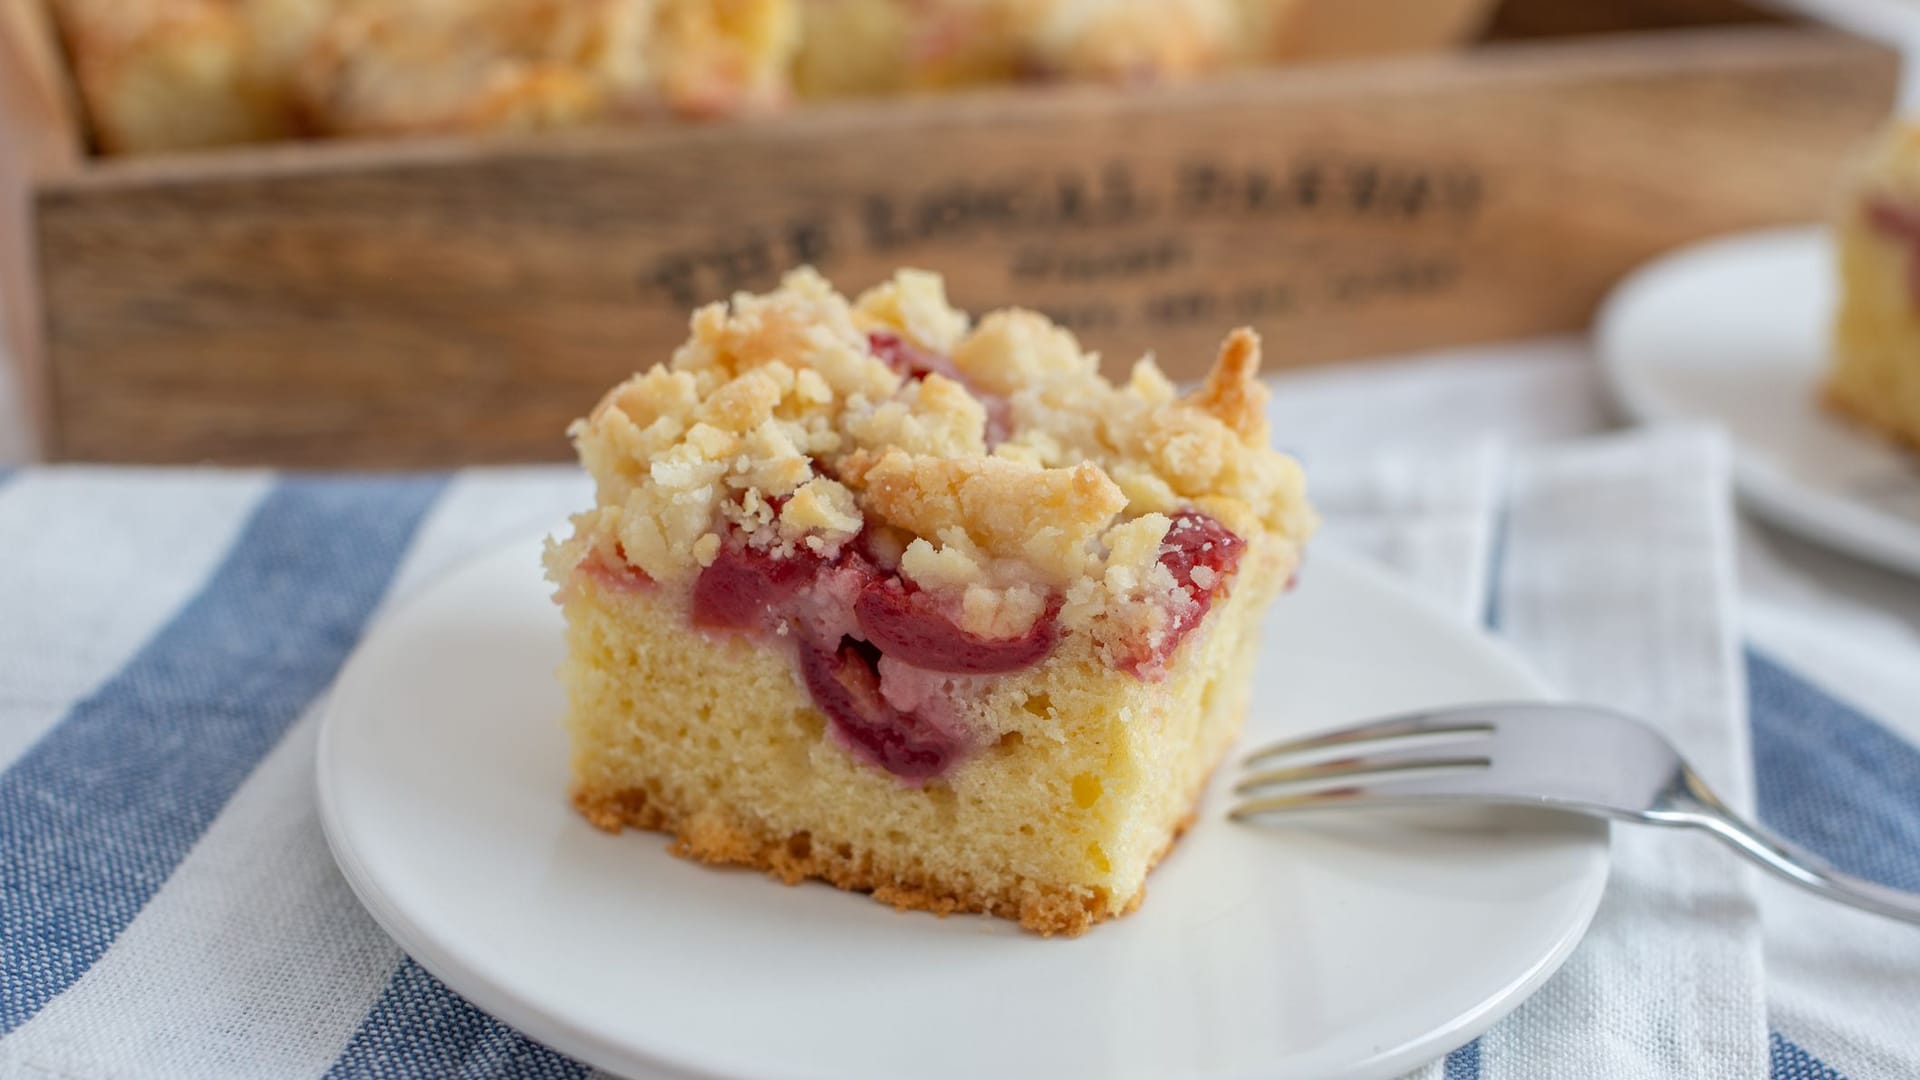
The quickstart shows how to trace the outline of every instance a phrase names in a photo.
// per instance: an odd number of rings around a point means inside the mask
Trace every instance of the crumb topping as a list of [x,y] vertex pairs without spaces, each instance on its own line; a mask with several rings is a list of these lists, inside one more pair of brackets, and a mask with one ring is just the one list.
[[948,303],[939,276],[909,269],[849,302],[811,269],[791,272],[776,290],[703,307],[691,318],[691,336],[671,359],[616,386],[570,433],[598,487],[597,508],[576,519],[581,535],[608,537],[637,571],[657,583],[688,584],[732,537],[777,558],[803,551],[828,559],[853,542],[918,588],[950,594],[963,628],[984,638],[1018,635],[1038,617],[1050,594],[1065,597],[1060,619],[1069,626],[1103,620],[1149,636],[1178,619],[1187,592],[1217,585],[1203,564],[1178,581],[1161,559],[1177,514],[1199,510],[1242,538],[1265,534],[1299,544],[1315,525],[1297,463],[1269,447],[1257,336],[1244,328],[1230,335],[1205,383],[1183,399],[1149,358],[1118,386],[1100,376],[1097,357],[1039,313],[1014,309],[993,312],[975,323]]

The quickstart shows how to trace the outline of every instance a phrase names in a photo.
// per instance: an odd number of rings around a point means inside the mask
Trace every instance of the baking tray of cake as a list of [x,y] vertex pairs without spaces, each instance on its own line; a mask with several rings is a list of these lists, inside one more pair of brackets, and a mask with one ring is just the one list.
[[980,309],[1019,300],[1055,315],[1120,368],[1151,345],[1174,376],[1197,376],[1225,324],[1248,323],[1263,331],[1272,365],[1304,364],[1580,327],[1616,277],[1657,252],[1703,235],[1820,216],[1842,159],[1887,113],[1899,71],[1892,51],[1830,28],[1718,0],[1506,0],[1467,49],[1318,59],[1149,87],[1087,84],[987,88],[942,96],[808,105],[769,116],[554,133],[303,141],[160,155],[101,156],[68,81],[68,59],[37,2],[0,6],[0,195],[13,222],[0,229],[12,350],[47,454],[54,459],[393,467],[561,458],[563,428],[601,386],[666,354],[684,335],[687,305],[770,284],[787,266],[809,262],[855,287],[908,264],[945,272],[957,302]]

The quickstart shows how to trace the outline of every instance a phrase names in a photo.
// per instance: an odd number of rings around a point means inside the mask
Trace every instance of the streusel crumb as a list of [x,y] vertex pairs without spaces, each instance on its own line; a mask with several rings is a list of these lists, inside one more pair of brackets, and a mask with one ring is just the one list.
[[[1031,618],[1029,595],[1056,588],[1069,597],[1061,616],[1069,624],[1145,598],[1174,586],[1154,558],[1172,515],[1187,507],[1202,511],[1243,537],[1263,532],[1302,542],[1314,525],[1298,464],[1267,446],[1266,391],[1258,380],[1259,338],[1245,328],[1230,335],[1204,385],[1182,399],[1151,359],[1141,359],[1123,384],[1109,382],[1071,333],[1035,312],[1008,308],[973,322],[948,303],[939,276],[908,269],[850,302],[811,269],[800,269],[766,295],[742,294],[694,313],[690,339],[671,359],[615,387],[571,433],[599,486],[600,503],[627,561],[655,582],[686,582],[713,559],[724,528],[771,552],[830,555],[862,533],[896,549],[902,572],[921,587],[970,589],[962,610],[973,625],[1002,628]],[[1163,617],[1162,603],[1141,606],[1138,619]],[[1026,593],[989,599],[984,591],[1025,587]]]

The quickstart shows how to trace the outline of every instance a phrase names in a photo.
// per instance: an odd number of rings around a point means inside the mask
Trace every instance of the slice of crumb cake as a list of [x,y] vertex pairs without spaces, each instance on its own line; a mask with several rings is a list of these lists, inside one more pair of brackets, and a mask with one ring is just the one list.
[[1824,389],[1827,404],[1858,422],[1914,449],[1920,451],[1920,122],[1902,122],[1886,134],[1859,171],[1836,231],[1841,293],[1833,327],[1832,359]]
[[1255,335],[1235,331],[1205,384],[1183,399],[1148,359],[1116,387],[1065,330],[1026,310],[995,311],[976,324],[947,304],[939,277],[907,270],[850,303],[814,272],[801,270],[771,293],[701,308],[674,359],[618,385],[572,432],[598,497],[547,559],[568,624],[567,685],[576,805],[596,826],[667,830],[685,857],[764,868],[788,882],[814,877],[908,908],[996,913],[1043,933],[1075,933],[1140,903],[1146,874],[1191,819],[1204,783],[1240,728],[1264,607],[1289,583],[1314,522],[1297,463],[1269,447]]

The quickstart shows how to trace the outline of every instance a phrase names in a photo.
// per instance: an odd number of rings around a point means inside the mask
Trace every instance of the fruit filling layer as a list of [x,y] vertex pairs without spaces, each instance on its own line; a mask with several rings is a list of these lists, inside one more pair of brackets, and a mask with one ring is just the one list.
[[[803,548],[781,555],[755,548],[735,534],[693,580],[690,620],[701,629],[786,639],[792,645],[801,681],[844,745],[864,759],[912,782],[939,776],[971,748],[951,703],[966,692],[959,678],[1021,671],[1047,658],[1060,638],[1061,594],[1051,592],[1025,628],[1007,636],[984,636],[962,626],[962,601],[918,586],[884,563],[859,536],[829,558]],[[1244,541],[1203,512],[1185,511],[1172,518],[1156,561],[1173,579],[1158,630],[1111,654],[1117,666],[1139,678],[1163,678],[1165,661],[1200,622],[1237,567]],[[599,556],[588,556],[580,570],[602,585],[623,591],[644,578],[637,569],[626,575],[608,572]]]

